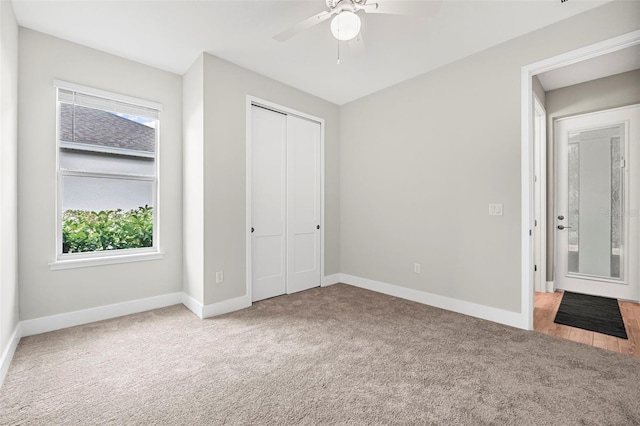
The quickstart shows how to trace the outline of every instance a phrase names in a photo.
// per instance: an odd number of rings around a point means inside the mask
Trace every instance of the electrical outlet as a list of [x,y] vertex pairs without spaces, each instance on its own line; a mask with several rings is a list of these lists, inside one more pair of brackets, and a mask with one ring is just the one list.
[[503,204],[499,203],[501,204],[489,204],[489,215],[494,216],[502,216],[503,214]]
[[416,274],[420,274],[421,272],[421,265],[418,263],[414,263],[414,271]]
[[223,271],[217,271],[215,275],[215,279],[216,283],[222,283],[224,279]]

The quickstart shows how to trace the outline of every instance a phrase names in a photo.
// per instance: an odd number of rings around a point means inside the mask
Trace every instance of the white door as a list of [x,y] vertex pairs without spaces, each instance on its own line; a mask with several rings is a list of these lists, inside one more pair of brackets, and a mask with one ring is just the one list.
[[251,261],[252,273],[252,302],[284,294],[286,290],[286,144],[286,115],[252,105],[251,130],[251,152],[252,158],[251,181],[251,207],[252,229],[251,237],[252,251]]
[[319,123],[289,115],[287,119],[287,210],[288,214],[287,225],[287,294],[319,286],[321,277],[320,262],[321,233],[320,228],[321,196],[320,190],[321,186],[320,160],[321,146],[321,132]]
[[577,116],[559,120],[554,124],[558,159],[557,165],[556,242],[556,287],[560,289],[608,297],[638,301],[639,296],[638,247],[640,240],[639,212],[640,124],[640,105]]
[[252,302],[288,293],[292,293],[319,286],[321,282],[321,123],[290,115],[284,114],[257,106],[251,106],[251,272]]

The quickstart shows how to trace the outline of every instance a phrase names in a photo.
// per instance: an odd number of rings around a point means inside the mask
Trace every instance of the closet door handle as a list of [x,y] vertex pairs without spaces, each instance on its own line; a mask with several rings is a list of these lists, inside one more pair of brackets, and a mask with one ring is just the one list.
[[320,229],[320,225],[317,225],[316,228],[318,231]]
[[254,229],[255,228],[251,227],[251,233],[254,233]]

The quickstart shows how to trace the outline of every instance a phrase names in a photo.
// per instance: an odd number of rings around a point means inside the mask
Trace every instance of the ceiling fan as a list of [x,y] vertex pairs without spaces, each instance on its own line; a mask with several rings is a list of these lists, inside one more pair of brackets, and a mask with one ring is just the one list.
[[341,41],[352,40],[360,34],[361,22],[358,14],[362,11],[366,13],[408,15],[423,15],[434,14],[439,8],[442,0],[430,1],[396,1],[390,0],[370,3],[366,0],[325,0],[329,11],[323,11],[300,22],[273,37],[277,41],[285,41],[301,32],[333,17],[331,24],[331,31],[334,37]]

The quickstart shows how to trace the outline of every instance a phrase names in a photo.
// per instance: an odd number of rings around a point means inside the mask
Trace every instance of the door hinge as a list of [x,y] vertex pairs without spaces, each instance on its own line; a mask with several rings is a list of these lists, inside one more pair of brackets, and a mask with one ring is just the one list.
[[621,159],[620,162],[620,168],[625,168],[626,164],[626,163],[625,159]]
[[529,232],[529,236],[533,235],[532,234],[532,230],[530,228]]
[[534,226],[537,226],[537,220],[534,220]]

